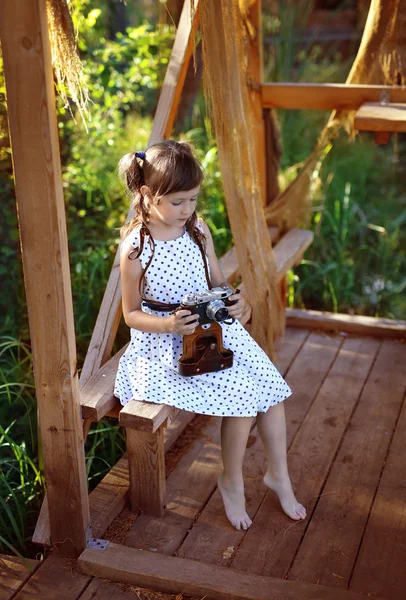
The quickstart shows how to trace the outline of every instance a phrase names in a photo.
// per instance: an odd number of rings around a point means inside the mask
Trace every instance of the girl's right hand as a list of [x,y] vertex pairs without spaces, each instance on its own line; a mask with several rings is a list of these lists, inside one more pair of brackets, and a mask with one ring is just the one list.
[[197,314],[193,314],[188,310],[178,310],[170,317],[171,325],[171,333],[174,333],[182,335],[189,335],[194,333],[195,329],[199,322],[199,318]]

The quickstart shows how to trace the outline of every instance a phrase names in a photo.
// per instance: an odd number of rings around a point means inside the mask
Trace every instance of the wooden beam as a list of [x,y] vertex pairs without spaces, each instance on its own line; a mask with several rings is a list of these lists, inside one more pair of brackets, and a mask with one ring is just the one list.
[[[153,126],[148,145],[155,143],[169,136],[171,131],[178,106],[185,77],[192,53],[196,29],[198,24],[200,11],[200,0],[194,0],[193,24],[191,18],[191,0],[185,0],[185,2],[160,97],[155,115]],[[121,303],[120,256],[120,248],[116,256],[93,332],[81,374],[81,384],[88,380],[109,359],[122,313]],[[132,216],[130,211],[128,217]]]
[[354,593],[299,581],[290,581],[240,572],[235,569],[206,564],[185,558],[176,557],[130,548],[110,542],[107,548],[103,551],[87,548],[78,559],[78,566],[81,572],[91,576],[139,586],[170,593],[181,593],[198,597],[204,596],[207,600],[268,600],[272,598],[287,600],[361,600],[364,597]]
[[191,0],[185,0],[178,27],[171,55],[159,99],[150,139],[148,144],[153,144],[169,137],[171,132],[176,115],[190,60],[194,50],[195,38],[200,16],[200,5],[199,0],[195,0],[193,12]]
[[365,103],[359,108],[354,117],[354,129],[367,131],[386,132],[406,132],[406,104],[395,104]]
[[284,82],[282,83],[263,83],[262,88],[262,107],[267,108],[292,109],[339,110],[357,110],[364,102],[380,102],[382,95],[391,103],[406,103],[406,88],[387,86],[352,84],[329,84],[290,83]]
[[311,310],[291,309],[286,310],[287,325],[293,327],[297,327],[309,329],[317,329],[325,331],[340,331],[376,337],[386,337],[406,339],[406,321],[378,318],[365,316],[315,311]]
[[54,83],[48,34],[46,0],[4,0],[0,5],[1,39],[6,83],[8,110],[26,294],[32,347],[34,359],[34,370],[45,473],[48,493],[51,533],[55,548],[64,554],[77,555],[86,545],[86,529],[90,521],[82,427],[80,412],[73,313],[64,204],[55,103]]

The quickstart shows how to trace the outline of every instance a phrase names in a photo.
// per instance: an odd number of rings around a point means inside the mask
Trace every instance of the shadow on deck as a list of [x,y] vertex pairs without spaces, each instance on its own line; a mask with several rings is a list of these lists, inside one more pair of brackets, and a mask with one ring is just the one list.
[[[86,550],[79,561],[89,574],[149,587],[154,580],[151,575],[131,577],[141,567],[139,561],[162,564],[162,585],[156,586],[163,590],[192,593],[197,598],[296,598],[356,598],[359,594],[396,600],[405,598],[406,580],[406,490],[405,486],[406,410],[404,399],[406,384],[406,344],[398,340],[325,333],[289,327],[277,355],[276,365],[295,392],[286,402],[290,475],[298,499],[307,506],[308,518],[302,522],[292,522],[281,510],[275,494],[263,485],[265,459],[256,427],[252,429],[246,454],[245,471],[247,507],[254,524],[247,532],[235,531],[226,520],[216,482],[221,466],[220,449],[220,418],[200,417],[191,423],[168,456],[167,513],[163,518],[134,515],[125,507],[103,536],[112,542],[106,551]],[[132,598],[164,598],[158,592],[147,595],[79,573],[69,575],[68,563],[62,559],[49,558],[25,582],[17,568],[13,581],[7,589],[7,568],[0,587],[0,600],[25,600],[39,593],[43,598],[88,599],[93,598],[122,600]],[[200,576],[220,577],[215,593],[182,583],[184,573],[164,574],[180,564],[189,565],[185,580],[198,582]],[[240,574],[257,589],[233,591],[220,581],[222,575],[226,580],[228,567],[238,586]],[[108,475],[103,488],[113,476],[125,494],[125,457],[116,471]],[[138,564],[130,564],[124,546],[142,550],[137,556]],[[86,557],[99,551],[98,568],[89,567]],[[97,508],[100,517],[112,503],[107,497]],[[193,560],[180,563],[165,562],[174,557]],[[216,568],[207,571],[208,564]]]

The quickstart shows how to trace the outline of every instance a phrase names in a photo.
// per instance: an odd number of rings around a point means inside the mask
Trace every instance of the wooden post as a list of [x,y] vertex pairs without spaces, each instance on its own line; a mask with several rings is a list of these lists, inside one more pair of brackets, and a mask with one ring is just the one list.
[[9,119],[27,303],[34,363],[35,382],[48,498],[52,542],[55,549],[65,555],[77,556],[86,546],[86,529],[90,523],[82,427],[80,411],[70,274],[55,102],[53,74],[48,33],[46,0],[2,0],[0,7],[1,36],[6,84]]
[[262,4],[262,0],[253,0],[249,7],[249,12],[247,16],[247,23],[249,50],[248,54],[247,75],[247,84],[248,88],[252,114],[254,118],[255,126],[252,136],[255,139],[257,163],[260,180],[261,190],[261,197],[263,205],[267,205],[267,172],[265,130],[265,125],[263,116],[262,99],[263,67],[263,48],[261,18]]

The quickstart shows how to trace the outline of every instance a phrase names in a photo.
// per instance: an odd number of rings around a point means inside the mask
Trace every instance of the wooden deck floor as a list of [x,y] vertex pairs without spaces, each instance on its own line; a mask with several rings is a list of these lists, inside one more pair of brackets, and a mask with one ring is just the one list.
[[[275,362],[295,392],[285,403],[288,427],[289,467],[293,486],[298,497],[307,506],[308,518],[303,522],[293,522],[281,511],[275,494],[263,486],[264,455],[256,428],[251,431],[245,462],[245,474],[248,511],[254,523],[248,532],[237,532],[226,520],[216,482],[221,467],[220,450],[220,418],[204,418],[201,428],[168,476],[168,511],[162,519],[142,515],[128,520],[128,531],[117,525],[129,512],[122,513],[105,535],[106,539],[151,552],[182,557],[247,573],[316,584],[389,600],[404,600],[406,593],[406,408],[404,400],[406,387],[406,344],[396,340],[323,333],[293,328],[288,330]],[[25,600],[40,592],[43,598],[87,599],[94,598],[122,600],[136,597],[135,593],[81,574],[69,575],[66,561],[63,568],[71,584],[60,585],[52,569],[61,569],[62,562],[47,559],[21,588],[16,574],[9,590],[0,583],[0,600]]]

